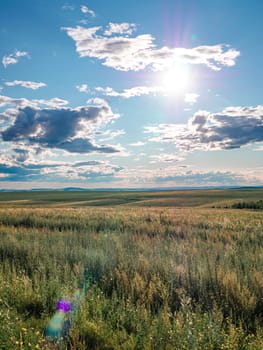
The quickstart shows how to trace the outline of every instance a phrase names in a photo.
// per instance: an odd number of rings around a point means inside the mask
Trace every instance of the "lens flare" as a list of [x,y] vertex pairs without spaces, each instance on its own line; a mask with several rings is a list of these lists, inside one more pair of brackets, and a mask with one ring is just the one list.
[[186,90],[189,86],[189,73],[187,68],[183,65],[176,65],[167,71],[163,73],[161,80],[162,85],[167,93],[169,95],[184,94]]
[[80,287],[75,290],[73,295],[69,298],[62,298],[58,300],[56,307],[57,310],[53,316],[50,320],[46,328],[45,333],[46,338],[45,343],[48,344],[51,342],[57,344],[63,343],[64,340],[67,336],[72,323],[77,314],[79,309],[80,309],[81,303],[85,296],[89,288],[93,282],[93,276],[90,275],[88,271],[85,271],[83,280]]
[[68,300],[64,299],[60,299],[57,304],[57,310],[61,311],[65,313],[69,312],[71,309],[71,304]]
[[65,313],[62,311],[57,311],[53,317],[51,319],[46,329],[46,334],[47,338],[52,340],[59,339],[62,335],[63,328],[65,319]]

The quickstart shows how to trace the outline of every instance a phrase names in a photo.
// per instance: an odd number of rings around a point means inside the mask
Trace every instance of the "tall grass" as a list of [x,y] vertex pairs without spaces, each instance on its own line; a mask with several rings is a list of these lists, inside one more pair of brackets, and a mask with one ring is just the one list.
[[44,345],[44,329],[55,308],[58,297],[70,296],[83,280],[85,270],[96,280],[85,298],[64,345],[63,349],[137,349],[199,350],[208,349],[243,349],[258,350],[263,348],[263,268],[262,231],[263,217],[261,213],[235,210],[203,209],[159,209],[126,207],[117,209],[102,208],[70,209],[0,209],[0,302],[2,306],[0,313],[0,349],[52,349],[52,345]]

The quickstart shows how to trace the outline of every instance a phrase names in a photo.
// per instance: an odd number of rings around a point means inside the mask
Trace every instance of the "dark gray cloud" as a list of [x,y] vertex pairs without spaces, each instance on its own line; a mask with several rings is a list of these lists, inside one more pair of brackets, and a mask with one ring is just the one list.
[[13,141],[24,140],[30,136],[31,134],[35,133],[37,129],[37,125],[35,116],[37,111],[29,107],[25,108],[20,110],[19,111],[16,117],[14,124],[6,129],[1,133],[3,141]]
[[87,153],[91,152],[114,153],[119,151],[117,148],[105,145],[96,145],[92,139],[95,129],[110,122],[119,116],[114,114],[108,104],[104,103],[100,105],[94,106],[79,107],[74,109],[70,108],[58,108],[40,109],[30,106],[18,109],[15,115],[13,124],[8,127],[1,132],[2,140],[6,142],[22,142],[27,144],[36,145],[43,148],[49,148],[62,149],[72,153]]
[[15,154],[14,158],[19,162],[24,162],[29,158],[30,152],[29,150],[25,149],[15,149],[17,148],[13,149],[13,150],[15,153]]
[[263,106],[257,106],[255,107],[231,107],[227,108],[220,113],[212,113],[205,111],[199,111],[192,117],[186,125],[168,124],[159,125],[145,128],[147,133],[152,133],[156,136],[150,140],[154,141],[174,143],[183,150],[204,149],[222,149],[229,150],[256,143],[263,142]]
[[77,139],[72,140],[63,142],[60,144],[60,148],[72,153],[87,153],[91,152],[108,153],[115,153],[120,151],[116,148],[109,146],[97,146],[93,144],[92,143],[92,142],[86,139],[77,138]]

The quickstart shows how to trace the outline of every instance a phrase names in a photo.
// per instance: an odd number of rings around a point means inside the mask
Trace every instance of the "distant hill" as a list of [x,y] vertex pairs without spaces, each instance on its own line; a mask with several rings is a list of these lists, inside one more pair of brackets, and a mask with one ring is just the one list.
[[124,192],[153,192],[172,191],[176,191],[199,190],[224,190],[228,189],[237,190],[244,190],[259,189],[263,188],[263,184],[262,186],[196,186],[174,187],[165,187],[143,188],[91,188],[75,187],[55,188],[49,187],[51,188],[43,188],[21,189],[0,189],[0,192],[28,192],[32,191],[36,192],[57,191],[67,191],[65,192],[72,191],[70,192],[79,191],[90,191],[109,192],[113,191]]

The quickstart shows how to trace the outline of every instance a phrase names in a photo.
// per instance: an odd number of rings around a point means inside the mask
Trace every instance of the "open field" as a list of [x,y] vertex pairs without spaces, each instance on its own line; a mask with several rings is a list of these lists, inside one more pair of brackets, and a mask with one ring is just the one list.
[[50,206],[55,207],[72,207],[95,206],[108,206],[125,205],[161,207],[172,207],[205,206],[209,207],[216,206],[220,207],[242,201],[256,201],[263,198],[263,188],[243,188],[239,189],[219,190],[188,190],[166,191],[84,191],[51,191],[5,192],[0,193],[0,207],[46,207]]
[[[163,350],[194,350],[237,349],[261,350],[263,346],[263,211],[229,208],[233,203],[241,201],[257,201],[263,198],[263,189],[217,191],[135,192],[50,192],[1,193],[0,224],[0,349],[42,349]],[[87,292],[71,325],[68,338],[60,345],[44,344],[44,330],[55,310],[58,299],[62,297],[70,298],[88,276],[95,281]]]

